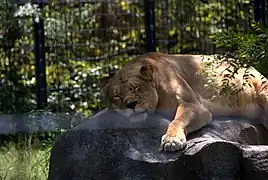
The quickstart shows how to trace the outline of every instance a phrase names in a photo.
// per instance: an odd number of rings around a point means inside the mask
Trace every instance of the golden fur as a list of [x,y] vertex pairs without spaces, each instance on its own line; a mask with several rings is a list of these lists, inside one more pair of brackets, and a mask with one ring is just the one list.
[[174,117],[167,130],[166,134],[162,136],[161,146],[163,151],[175,151],[180,150],[185,147],[186,135],[203,127],[212,119],[212,116],[242,116],[253,120],[261,120],[263,125],[267,128],[267,122],[266,118],[267,113],[266,80],[258,71],[253,68],[240,68],[238,73],[233,74],[235,66],[229,63],[218,61],[212,56],[188,55],[172,55],[160,53],[150,53],[137,57],[125,64],[123,68],[116,73],[106,86],[106,92],[109,104],[108,108],[118,111],[130,109],[134,112],[162,110],[164,113],[171,114],[174,112]]

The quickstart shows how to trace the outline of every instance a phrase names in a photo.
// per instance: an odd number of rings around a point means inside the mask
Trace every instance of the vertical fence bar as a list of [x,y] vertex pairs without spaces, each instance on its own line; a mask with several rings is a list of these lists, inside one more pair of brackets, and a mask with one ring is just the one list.
[[265,0],[254,0],[254,17],[256,22],[259,22],[263,24],[263,25],[267,25],[266,22],[267,24],[266,19]]
[[[46,71],[45,52],[45,47],[44,28],[44,23],[43,18],[36,14],[36,15],[33,16],[34,29],[35,39],[35,48],[36,68],[36,76],[37,90],[36,94],[37,102],[37,109],[42,109],[46,107],[47,105],[47,92],[46,75]],[[39,4],[39,7],[41,11],[42,12],[44,4],[43,4],[42,0]]]
[[155,14],[155,0],[144,0],[144,6],[145,16],[145,20],[146,38],[146,51],[149,52],[155,52],[156,50],[156,31]]

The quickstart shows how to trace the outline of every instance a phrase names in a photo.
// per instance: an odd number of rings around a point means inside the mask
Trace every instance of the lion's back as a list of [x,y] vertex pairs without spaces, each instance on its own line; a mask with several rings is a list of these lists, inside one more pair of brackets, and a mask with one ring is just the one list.
[[260,109],[259,105],[261,103],[258,101],[260,93],[266,93],[264,88],[267,84],[267,79],[259,72],[255,68],[251,67],[242,67],[238,66],[230,61],[221,61],[216,59],[212,56],[208,56],[203,59],[204,66],[203,73],[206,78],[205,83],[206,98],[210,98],[210,100],[214,102],[233,109],[233,115],[240,115],[242,114],[250,118],[254,118],[258,116]]

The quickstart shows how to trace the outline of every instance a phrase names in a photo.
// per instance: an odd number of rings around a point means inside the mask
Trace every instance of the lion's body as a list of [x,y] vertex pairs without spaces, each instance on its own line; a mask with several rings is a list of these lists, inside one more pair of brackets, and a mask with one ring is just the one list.
[[128,108],[138,111],[139,109],[152,110],[159,110],[170,114],[175,112],[173,120],[170,124],[166,134],[162,138],[162,148],[167,151],[175,151],[183,148],[186,140],[186,135],[190,132],[197,130],[204,126],[211,120],[212,116],[219,116],[223,115],[230,116],[243,116],[249,119],[262,121],[266,127],[265,120],[267,102],[266,97],[266,80],[258,71],[253,68],[240,68],[236,74],[231,63],[221,62],[211,56],[189,55],[171,55],[159,53],[150,53],[137,57],[129,62],[112,78],[107,86],[107,93],[109,101],[109,109],[120,110]]

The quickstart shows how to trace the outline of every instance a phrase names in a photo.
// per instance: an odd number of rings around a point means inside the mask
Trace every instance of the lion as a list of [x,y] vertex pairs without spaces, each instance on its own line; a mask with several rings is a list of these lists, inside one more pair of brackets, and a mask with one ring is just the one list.
[[251,120],[260,121],[268,129],[266,117],[268,111],[267,100],[267,79],[260,74],[257,70],[252,67],[247,68],[242,67],[235,71],[234,63],[230,63],[218,60],[209,56],[181,54],[177,55],[154,52],[138,56],[124,65],[109,81],[105,87],[105,90],[108,101],[108,108],[118,112],[127,111],[131,114],[144,112],[147,114],[150,112],[160,111],[167,114],[172,118],[166,132],[162,137],[161,142],[161,151],[178,151],[186,148],[186,137],[190,133],[200,129],[208,124],[212,119],[212,117],[223,116],[241,116]]

